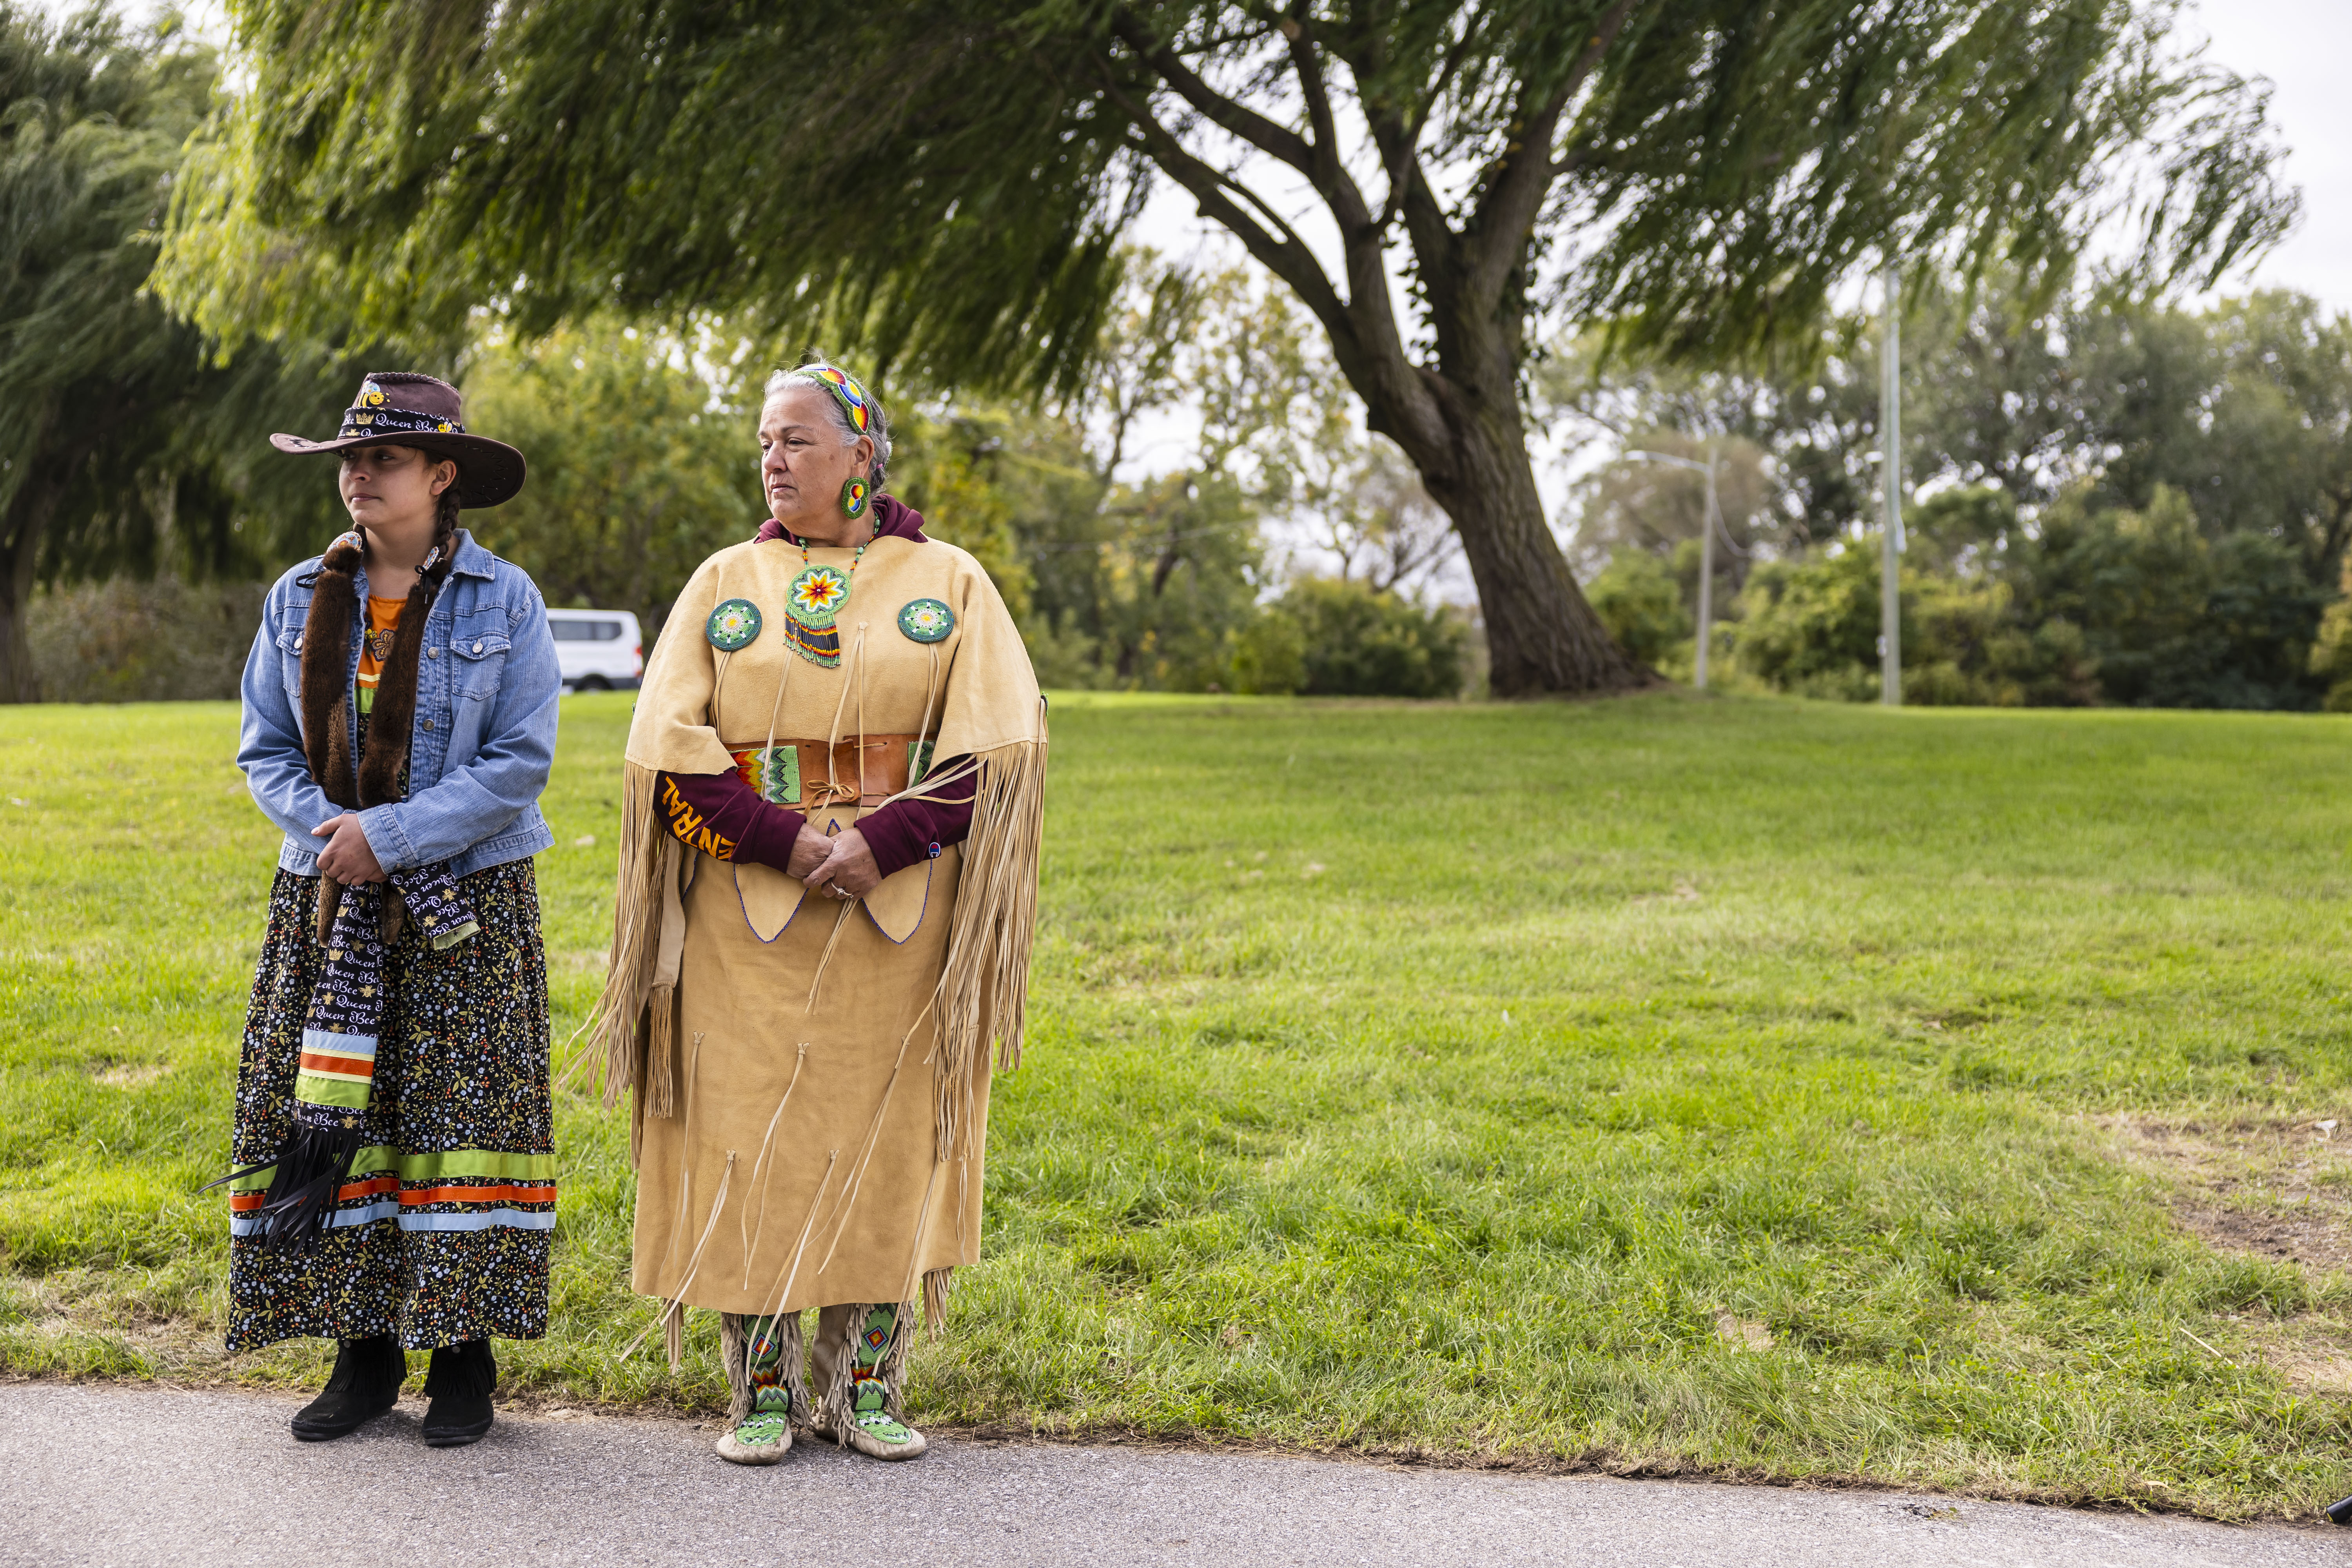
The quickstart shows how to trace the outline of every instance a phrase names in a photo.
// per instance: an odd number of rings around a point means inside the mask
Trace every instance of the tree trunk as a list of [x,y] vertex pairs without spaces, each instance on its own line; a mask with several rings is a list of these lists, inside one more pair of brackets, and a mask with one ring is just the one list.
[[[1515,399],[1487,408],[1433,376],[1450,440],[1443,450],[1417,450],[1409,435],[1401,440],[1432,499],[1447,513],[1461,539],[1480,603],[1490,656],[1490,688],[1496,697],[1601,693],[1640,689],[1661,679],[1619,647],[1575,583],[1545,517]],[[1385,433],[1398,434],[1410,427],[1400,420],[1381,422]]]
[[34,582],[42,522],[53,504],[45,498],[19,493],[14,507],[16,525],[0,544],[0,703],[35,702],[40,699],[26,629],[26,612]]

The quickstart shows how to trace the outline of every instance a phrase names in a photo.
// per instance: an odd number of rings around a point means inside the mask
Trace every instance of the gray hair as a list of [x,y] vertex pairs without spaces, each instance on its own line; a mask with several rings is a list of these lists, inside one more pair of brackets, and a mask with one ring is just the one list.
[[861,432],[856,430],[832,388],[812,373],[821,369],[847,370],[818,356],[793,369],[775,371],[767,380],[763,393],[763,404],[795,384],[817,389],[833,424],[842,436],[844,446],[854,446],[861,435],[874,442],[875,456],[869,470],[869,483],[877,492],[883,485],[892,450],[887,412],[878,398],[867,392],[867,402],[873,416],[870,429]]

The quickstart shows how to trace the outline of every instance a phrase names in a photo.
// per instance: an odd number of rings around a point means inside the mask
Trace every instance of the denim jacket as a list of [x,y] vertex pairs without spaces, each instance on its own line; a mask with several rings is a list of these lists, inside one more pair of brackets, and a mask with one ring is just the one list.
[[[386,871],[446,860],[459,876],[539,853],[551,845],[552,836],[536,804],[549,779],[557,731],[561,682],[557,655],[541,596],[525,572],[494,556],[460,529],[453,565],[429,611],[420,660],[405,800],[360,811],[360,824],[372,850]],[[317,856],[326,843],[310,830],[341,814],[310,776],[299,719],[301,642],[312,594],[296,580],[319,569],[316,556],[289,571],[271,589],[242,681],[243,719],[238,763],[263,813],[286,833],[278,865],[303,876],[318,875]],[[367,616],[354,615],[346,682],[354,679]],[[363,572],[354,584],[363,601],[368,590]]]

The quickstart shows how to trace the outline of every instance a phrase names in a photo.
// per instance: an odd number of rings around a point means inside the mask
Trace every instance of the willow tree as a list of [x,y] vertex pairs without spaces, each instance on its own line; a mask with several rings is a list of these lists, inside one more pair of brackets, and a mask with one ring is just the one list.
[[37,583],[87,576],[144,575],[163,565],[191,574],[256,573],[286,552],[275,533],[319,515],[315,473],[298,500],[289,464],[262,460],[268,428],[303,428],[332,415],[352,374],[330,349],[258,347],[222,362],[197,331],[144,295],[184,145],[214,104],[215,58],[171,25],[141,30],[94,5],[62,21],[0,2],[0,702],[37,698],[24,627],[25,604]]
[[229,0],[250,86],[178,218],[166,289],[215,330],[283,331],[351,305],[387,331],[494,302],[528,331],[594,307],[661,313],[715,308],[946,380],[1076,385],[1116,268],[1114,243],[1160,180],[1181,187],[1314,314],[1374,428],[1396,441],[1458,530],[1481,599],[1500,693],[1608,689],[1644,679],[1585,605],[1543,516],[1519,395],[1540,316],[1609,321],[1631,345],[1719,357],[1801,341],[1839,285],[1885,258],[1999,257],[2056,280],[2102,226],[2127,226],[2148,279],[2209,278],[2281,232],[2294,204],[2273,182],[2259,90],[2167,45],[2179,0],[915,0],[850,6],[706,0],[434,0],[356,7],[324,0]]

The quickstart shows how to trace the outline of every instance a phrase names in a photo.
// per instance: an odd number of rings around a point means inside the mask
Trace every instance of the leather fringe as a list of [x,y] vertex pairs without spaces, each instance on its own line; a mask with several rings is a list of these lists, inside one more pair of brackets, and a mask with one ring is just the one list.
[[655,986],[648,1000],[649,1037],[641,1091],[648,1114],[666,1117],[672,1114],[675,1105],[675,1065],[677,1052],[676,993],[673,985]]
[[[591,1039],[604,1047],[604,1100],[608,1109],[617,1104],[624,1090],[638,1089],[638,1113],[669,1114],[673,1096],[669,1061],[675,1055],[675,1020],[666,1005],[659,1025],[646,1027],[663,932],[665,910],[662,873],[668,868],[675,889],[675,865],[663,847],[677,842],[663,831],[654,802],[658,773],[625,761],[623,813],[617,871],[614,931],[604,986],[591,1017]],[[649,1060],[659,1063],[659,1084],[647,1083]],[[657,1107],[649,1100],[657,1089],[661,1100]]]
[[946,1266],[923,1274],[921,1289],[925,1321],[929,1332],[935,1339],[944,1334],[948,1300],[951,1292],[954,1266]]
[[940,1027],[937,1115],[937,1157],[945,1161],[971,1153],[964,1144],[973,1120],[975,1074],[983,1069],[993,1039],[998,1070],[1011,1071],[1020,1064],[1029,969],[1035,929],[1035,905],[1047,741],[1010,744],[982,754],[971,831],[966,842],[944,967],[932,1004]]
[[488,1398],[496,1392],[498,1370],[493,1349],[488,1339],[476,1339],[437,1347],[431,1352],[426,1377],[421,1392],[427,1398]]
[[341,1190],[364,1137],[358,1123],[329,1129],[309,1127],[297,1119],[289,1130],[286,1142],[272,1161],[236,1171],[199,1190],[209,1190],[265,1169],[272,1169],[272,1178],[263,1205],[257,1211],[265,1251],[303,1253],[314,1249],[331,1225]]

